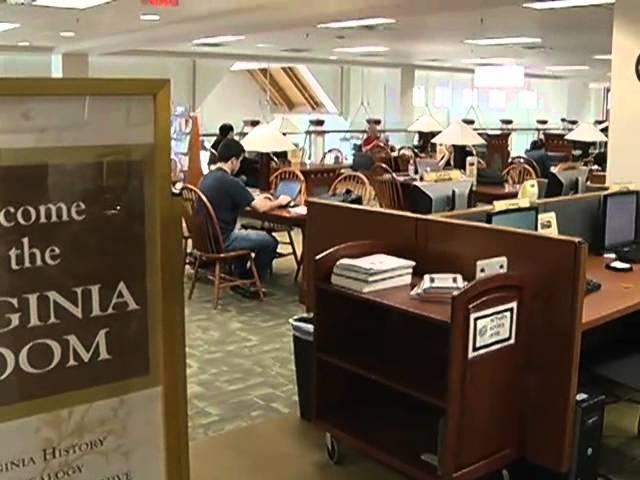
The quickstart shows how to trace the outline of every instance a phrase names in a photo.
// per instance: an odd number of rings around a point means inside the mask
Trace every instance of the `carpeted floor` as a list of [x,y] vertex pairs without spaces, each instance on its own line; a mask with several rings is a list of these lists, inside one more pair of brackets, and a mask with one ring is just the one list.
[[297,407],[289,318],[304,311],[298,300],[298,285],[293,282],[294,262],[290,257],[275,261],[274,276],[266,286],[270,293],[264,303],[243,298],[229,291],[223,292],[218,310],[213,310],[212,286],[206,283],[198,283],[192,301],[186,300],[187,363],[189,398],[190,435],[192,441],[250,424],[275,416],[295,411]]

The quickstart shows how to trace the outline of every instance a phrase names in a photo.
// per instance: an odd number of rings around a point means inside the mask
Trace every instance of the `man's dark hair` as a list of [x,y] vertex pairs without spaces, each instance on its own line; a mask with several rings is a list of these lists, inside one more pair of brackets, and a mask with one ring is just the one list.
[[529,151],[530,150],[531,151],[539,150],[543,150],[545,147],[544,141],[540,139],[536,139],[531,142]]
[[232,124],[228,123],[224,123],[219,126],[218,132],[220,137],[225,138],[231,133],[234,132],[234,128]]
[[217,152],[218,156],[218,162],[227,163],[234,158],[240,159],[245,152],[245,150],[241,143],[234,139],[229,138],[225,140],[221,143],[219,148]]

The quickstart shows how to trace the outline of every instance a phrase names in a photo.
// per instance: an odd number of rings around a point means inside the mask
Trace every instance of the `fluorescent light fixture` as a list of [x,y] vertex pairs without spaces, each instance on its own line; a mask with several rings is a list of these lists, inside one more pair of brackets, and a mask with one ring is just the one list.
[[494,89],[507,88],[523,88],[525,83],[525,67],[514,65],[502,65],[500,66],[480,66],[475,68],[473,82],[474,88],[490,88]]
[[220,35],[222,36],[205,37],[197,39],[193,41],[193,45],[200,45],[215,44],[228,43],[242,40],[246,38],[244,35]]
[[160,16],[159,14],[149,13],[141,13],[139,17],[141,21],[154,22],[155,22],[159,21],[161,17]]
[[588,70],[591,68],[589,66],[583,65],[558,65],[556,66],[547,66],[546,69],[550,71],[558,72],[569,71],[583,71]]
[[503,57],[492,57],[488,58],[476,58],[464,59],[460,60],[461,63],[466,64],[478,64],[497,65],[514,64],[515,60],[513,58]]
[[59,32],[59,35],[64,38],[72,38],[76,36],[76,33],[73,31],[63,31]]
[[339,53],[370,53],[385,52],[389,50],[389,47],[379,46],[360,46],[356,47],[344,47],[334,48],[333,51]]
[[559,9],[566,8],[583,7],[614,4],[616,0],[544,0],[538,1],[524,3],[522,7],[540,10]]
[[28,41],[21,41],[17,43],[18,46],[23,47],[27,47],[31,45],[32,44]]
[[541,43],[543,39],[534,37],[497,37],[495,38],[488,38],[476,39],[464,40],[464,43],[473,45],[482,46],[511,45],[528,44],[537,43]]
[[112,2],[114,0],[35,0],[33,3],[34,6],[66,9],[75,9],[82,10],[94,7]]
[[393,24],[397,22],[397,20],[391,18],[375,17],[373,18],[352,19],[348,20],[330,22],[328,23],[318,24],[316,28],[344,29],[347,28],[354,28],[389,24]]
[[612,58],[612,54],[604,54],[600,55],[594,55],[593,58],[597,60],[609,60],[609,62]]
[[337,60],[338,58],[338,56],[329,56],[328,58],[331,60]]
[[259,43],[255,45],[257,46],[255,47],[260,48],[272,48],[276,45],[265,43]]
[[3,32],[15,29],[20,27],[21,25],[18,23],[4,22],[0,22],[0,32]]

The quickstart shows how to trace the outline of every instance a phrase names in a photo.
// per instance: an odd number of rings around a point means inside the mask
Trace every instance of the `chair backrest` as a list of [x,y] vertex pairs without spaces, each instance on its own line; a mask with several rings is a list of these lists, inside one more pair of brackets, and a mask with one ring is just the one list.
[[344,164],[346,158],[344,154],[339,148],[333,148],[326,151],[323,155],[320,162],[321,164],[340,165]]
[[524,156],[515,156],[510,159],[508,166],[515,164],[523,164],[529,166],[535,173],[537,178],[541,178],[542,176],[540,169],[536,162],[529,158]]
[[224,242],[217,218],[213,209],[208,200],[199,189],[190,185],[184,185],[181,191],[183,203],[182,217],[192,241],[193,249],[198,252],[206,254],[220,254],[224,253]]
[[392,169],[392,155],[389,147],[379,142],[367,151],[371,156],[376,164],[381,163],[386,165]]
[[329,194],[339,194],[349,190],[362,197],[362,201],[365,206],[370,205],[374,202],[376,194],[374,190],[366,176],[358,172],[348,172],[343,174],[335,180],[330,189]]
[[404,208],[402,189],[399,181],[390,168],[386,164],[377,163],[371,170],[370,174],[371,182],[381,207],[396,210],[403,210]]
[[510,165],[505,169],[503,173],[503,177],[506,183],[510,185],[520,185],[529,180],[533,180],[537,179],[536,174],[532,168],[527,165],[523,163],[515,163]]
[[300,183],[301,187],[299,196],[296,203],[305,204],[307,197],[307,187],[305,178],[299,170],[291,168],[282,168],[273,174],[270,179],[270,191],[275,192],[280,182],[284,180],[292,180]]

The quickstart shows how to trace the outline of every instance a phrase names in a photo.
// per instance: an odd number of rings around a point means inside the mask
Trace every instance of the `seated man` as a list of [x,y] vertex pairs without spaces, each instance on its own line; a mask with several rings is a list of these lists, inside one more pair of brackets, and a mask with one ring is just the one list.
[[548,179],[553,165],[551,157],[547,154],[544,142],[542,139],[537,139],[532,141],[529,149],[525,153],[526,157],[534,161],[539,168],[542,178]]
[[[239,214],[248,207],[260,212],[264,212],[288,205],[291,201],[290,197],[283,196],[275,200],[268,194],[254,196],[239,179],[233,176],[238,169],[245,152],[243,147],[236,139],[226,139],[219,147],[217,154],[218,163],[214,164],[212,170],[201,180],[200,189],[210,202],[218,219],[226,251],[249,250],[255,253],[255,260],[256,268],[261,279],[266,279],[271,271],[272,263],[276,255],[278,243],[274,237],[263,231],[243,230],[236,230],[236,225]],[[248,267],[248,259],[238,261],[234,266],[234,273],[243,278],[250,278],[251,274]]]

